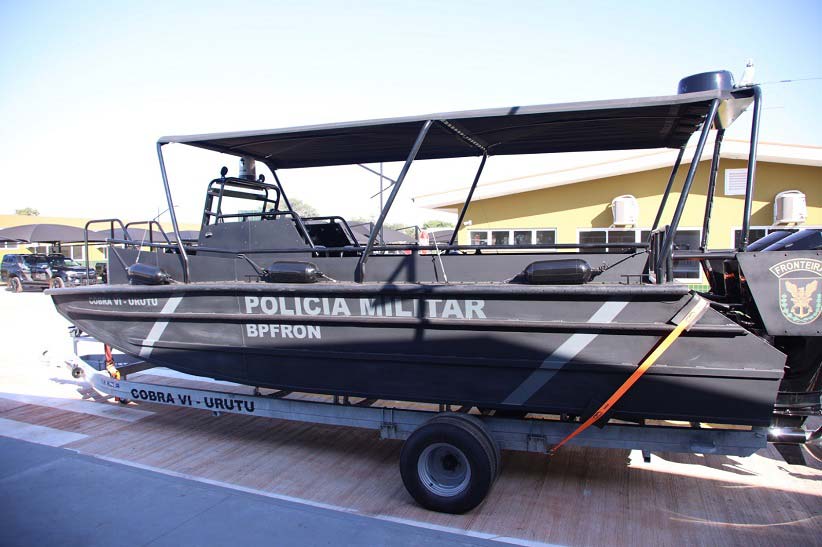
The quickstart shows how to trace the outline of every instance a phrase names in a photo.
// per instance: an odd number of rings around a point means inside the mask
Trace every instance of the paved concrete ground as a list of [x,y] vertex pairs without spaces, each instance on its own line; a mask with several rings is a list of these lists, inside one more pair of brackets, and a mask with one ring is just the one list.
[[412,526],[260,496],[126,466],[78,454],[72,451],[0,437],[0,544],[7,547],[40,545],[71,546],[131,546],[322,545],[399,545],[432,546],[499,545],[492,541]]

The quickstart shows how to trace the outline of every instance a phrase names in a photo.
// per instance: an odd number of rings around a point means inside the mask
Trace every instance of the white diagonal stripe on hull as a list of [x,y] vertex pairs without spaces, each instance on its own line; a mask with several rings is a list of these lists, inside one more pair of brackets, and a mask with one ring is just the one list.
[[[156,321],[143,343],[143,346],[140,350],[140,357],[150,357],[154,343],[159,340],[168,324],[168,321]],[[171,314],[175,311],[182,299],[182,297],[173,297],[168,299],[168,300],[160,312],[161,315],[166,315]]]
[[[556,373],[566,364],[573,359],[598,336],[598,334],[586,333],[576,333],[571,336],[547,357],[540,366],[535,370],[502,402],[505,404],[522,405],[547,383],[551,380]],[[604,323],[612,321],[627,305],[629,301],[607,301],[588,319],[586,323]]]

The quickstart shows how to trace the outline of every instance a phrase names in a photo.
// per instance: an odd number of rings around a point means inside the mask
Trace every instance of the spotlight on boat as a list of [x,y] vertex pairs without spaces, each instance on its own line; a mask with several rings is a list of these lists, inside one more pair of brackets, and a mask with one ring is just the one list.
[[240,158],[239,178],[252,181],[256,181],[256,163],[254,159],[248,156],[244,156]]

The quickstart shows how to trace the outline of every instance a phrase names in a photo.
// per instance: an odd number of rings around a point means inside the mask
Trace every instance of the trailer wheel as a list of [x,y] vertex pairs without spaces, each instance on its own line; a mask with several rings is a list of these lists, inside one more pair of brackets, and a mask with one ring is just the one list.
[[466,427],[473,427],[480,440],[485,444],[485,448],[493,456],[492,461],[494,468],[494,479],[496,479],[501,471],[501,452],[498,444],[488,430],[484,423],[476,416],[467,414],[449,413],[442,413],[429,420],[428,424],[435,421],[448,422],[456,422],[460,425],[465,424]]
[[22,284],[19,278],[15,277],[10,277],[8,282],[9,290],[16,293],[20,293],[23,289]]
[[416,430],[403,445],[400,462],[400,470],[405,487],[414,499],[422,506],[435,511],[458,514],[471,510],[482,502],[490,489],[496,474],[494,454],[474,425],[466,420],[445,420],[434,418]]
[[51,289],[60,289],[65,287],[65,283],[63,279],[59,277],[55,277],[51,279],[49,284]]

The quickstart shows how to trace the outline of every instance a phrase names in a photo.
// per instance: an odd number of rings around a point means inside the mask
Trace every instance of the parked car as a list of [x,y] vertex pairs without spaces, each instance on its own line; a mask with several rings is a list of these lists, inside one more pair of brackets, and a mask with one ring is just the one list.
[[8,285],[9,290],[16,292],[21,292],[25,289],[44,289],[50,285],[51,273],[46,255],[38,254],[6,254],[0,264],[0,280]]
[[68,258],[61,254],[51,254],[47,256],[47,260],[50,271],[50,276],[49,287],[54,288],[61,288],[67,286],[93,284],[97,283],[97,274],[93,268],[87,268],[79,262]]
[[27,289],[61,288],[67,286],[97,283],[97,276],[94,269],[87,269],[78,262],[59,254],[8,254],[3,257],[0,278],[12,292],[21,292]]

